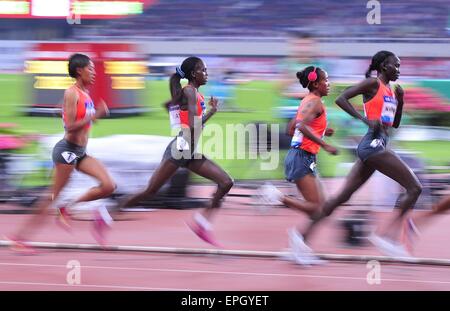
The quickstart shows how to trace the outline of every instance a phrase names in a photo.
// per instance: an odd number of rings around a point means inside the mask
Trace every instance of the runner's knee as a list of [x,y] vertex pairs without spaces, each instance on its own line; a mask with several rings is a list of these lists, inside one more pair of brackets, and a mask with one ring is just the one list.
[[104,196],[108,196],[112,194],[115,190],[116,188],[116,184],[112,181],[106,181],[108,182],[103,182],[101,186],[102,191],[104,195]]
[[415,198],[419,197],[422,192],[422,185],[419,183],[417,183],[411,187],[408,190],[407,188],[407,193],[411,196]]
[[234,181],[230,176],[223,181],[218,184],[218,187],[224,191],[226,193],[228,193],[231,188],[232,188],[234,184]]

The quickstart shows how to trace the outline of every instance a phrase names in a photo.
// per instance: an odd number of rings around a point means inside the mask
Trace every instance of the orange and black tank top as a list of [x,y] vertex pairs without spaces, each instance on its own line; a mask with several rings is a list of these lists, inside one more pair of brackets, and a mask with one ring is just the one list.
[[377,79],[379,85],[378,90],[375,96],[364,104],[364,109],[365,115],[368,120],[380,120],[383,125],[388,126],[392,126],[393,124],[397,108],[397,101],[395,95],[392,91],[389,86],[385,85],[381,80]]
[[[206,107],[203,95],[197,91],[196,92],[196,99],[197,109],[196,116],[201,118],[206,112]],[[187,110],[180,110],[180,119],[181,127],[184,128],[189,128],[189,111]]]
[[[77,93],[78,97],[77,103],[76,116],[75,122],[83,119],[87,116],[90,116],[95,115],[96,110],[93,102],[90,96],[85,92],[81,90],[77,87],[76,86],[74,87]],[[65,128],[67,121],[67,117],[64,111],[63,112],[62,114],[63,118],[63,122]],[[85,127],[85,129],[89,129],[91,127],[91,123],[88,123]]]
[[[291,141],[291,148],[301,149],[314,154],[318,153],[320,149],[320,145],[319,145],[306,137],[303,134],[297,127]],[[324,134],[327,127],[327,116],[325,106],[322,102],[322,111],[320,115],[311,121],[307,124],[313,135],[322,138]],[[316,100],[321,98],[316,95],[309,93],[302,100],[299,106],[296,117],[296,121],[302,121],[304,117],[301,112],[304,108],[311,100]]]

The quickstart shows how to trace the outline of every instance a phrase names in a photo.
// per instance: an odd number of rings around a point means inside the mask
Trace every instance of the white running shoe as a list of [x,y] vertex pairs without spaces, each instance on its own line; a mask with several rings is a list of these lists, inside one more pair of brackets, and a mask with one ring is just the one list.
[[283,196],[284,196],[282,192],[277,189],[276,187],[269,183],[266,183],[258,189],[258,195],[261,200],[265,203],[271,205],[275,205],[280,204]]
[[309,266],[312,265],[321,265],[327,262],[315,255],[310,247],[308,247],[304,241],[303,237],[295,228],[291,228],[288,232],[289,242],[291,252],[289,257],[297,263],[301,265]]
[[320,258],[312,254],[308,255],[303,254],[303,255],[297,254],[299,253],[295,254],[291,249],[287,249],[280,255],[280,259],[282,260],[294,262],[301,265],[306,266],[318,265],[322,265],[327,263],[327,261]]
[[412,257],[411,256],[401,244],[395,242],[385,238],[381,238],[380,236],[373,234],[368,238],[371,243],[378,248],[380,252],[386,255],[395,259],[408,258]]

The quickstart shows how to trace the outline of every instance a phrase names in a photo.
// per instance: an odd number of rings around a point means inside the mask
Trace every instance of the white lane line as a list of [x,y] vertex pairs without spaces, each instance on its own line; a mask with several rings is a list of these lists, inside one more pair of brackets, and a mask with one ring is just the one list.
[[7,285],[24,285],[47,286],[57,286],[70,287],[74,289],[82,287],[83,288],[87,287],[88,288],[98,288],[121,289],[144,290],[155,291],[203,291],[205,290],[191,289],[169,288],[146,287],[130,286],[103,285],[94,285],[86,284],[72,285],[61,283],[52,283],[32,282],[28,282],[6,281],[0,281],[0,284]]
[[[308,278],[329,279],[352,280],[366,281],[367,277],[355,277],[343,276],[321,275],[297,274],[273,273],[251,272],[229,271],[196,270],[186,269],[173,269],[151,268],[122,267],[100,266],[86,266],[82,265],[80,269],[95,269],[118,270],[124,270],[158,272],[188,273],[218,274],[225,275],[257,276],[268,277],[287,277]],[[450,281],[428,280],[402,279],[381,278],[381,282],[400,282],[413,283],[436,284],[450,284]],[[67,269],[65,265],[36,264],[5,263],[4,263],[0,262],[0,266],[19,266],[42,267],[50,267]]]

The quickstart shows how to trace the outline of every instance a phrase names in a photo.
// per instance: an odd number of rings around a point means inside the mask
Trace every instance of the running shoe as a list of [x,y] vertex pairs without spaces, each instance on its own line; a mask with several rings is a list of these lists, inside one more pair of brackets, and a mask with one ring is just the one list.
[[368,238],[371,243],[378,248],[380,252],[386,255],[395,259],[400,259],[411,258],[411,256],[408,252],[404,247],[404,246],[400,244],[385,238],[381,238],[380,236],[373,234]]
[[261,211],[262,212],[267,212],[270,206],[278,205],[281,204],[282,196],[283,198],[283,193],[276,188],[276,187],[269,183],[265,183],[264,185],[258,188],[256,196],[257,202],[257,206],[256,204],[257,209]]
[[91,232],[94,238],[100,246],[104,247],[106,244],[106,234],[110,227],[107,223],[101,216],[101,214],[97,211],[95,211],[94,215],[94,219],[92,227]]
[[325,264],[327,262],[321,259],[313,253],[312,249],[305,244],[303,236],[294,228],[291,228],[288,232],[290,251],[291,251],[290,256],[296,263],[304,266],[317,265]]
[[213,235],[212,230],[208,230],[196,222],[192,223],[194,224],[187,224],[190,229],[201,239],[206,242],[214,246],[218,247],[222,247],[216,240]]
[[68,232],[72,232],[72,228],[70,224],[70,216],[68,212],[67,207],[58,207],[57,210],[56,223],[63,229]]
[[37,254],[37,251],[33,247],[29,245],[24,241],[13,236],[5,236],[5,239],[11,243],[9,247],[11,250],[17,253],[25,255],[33,255]]

